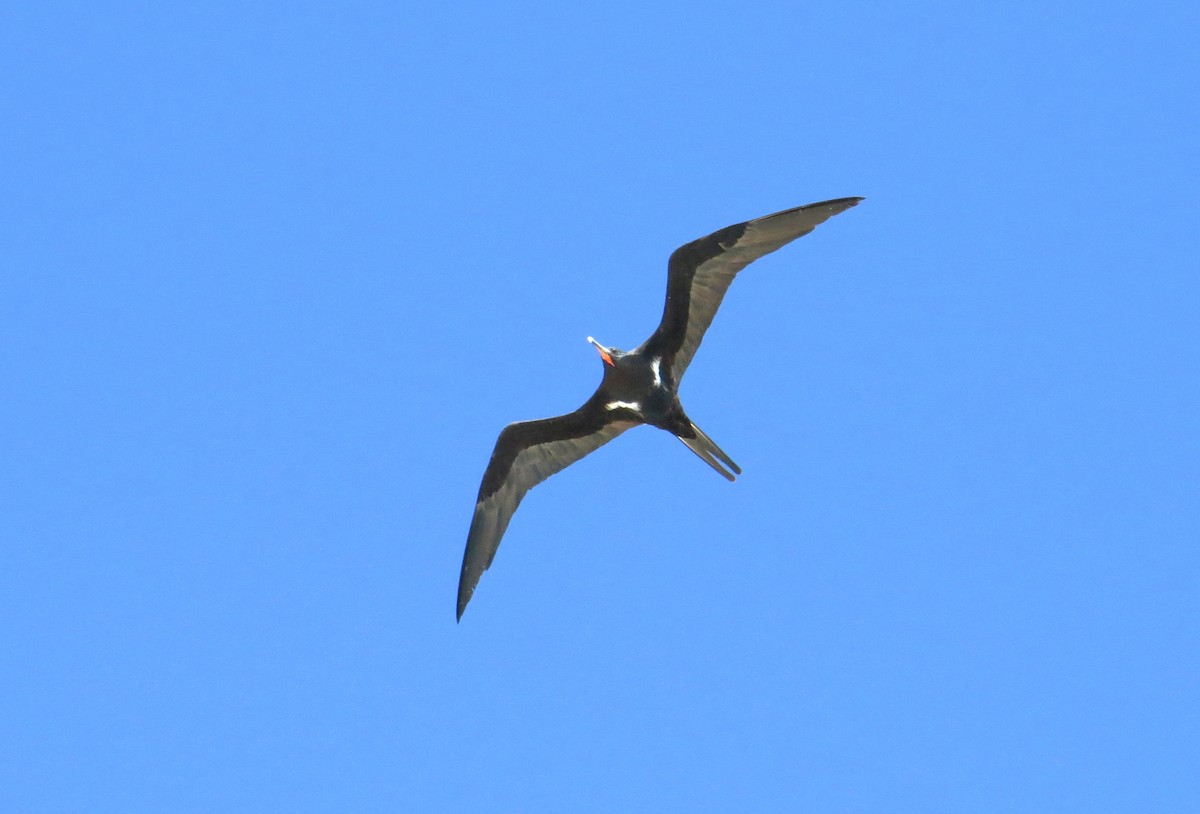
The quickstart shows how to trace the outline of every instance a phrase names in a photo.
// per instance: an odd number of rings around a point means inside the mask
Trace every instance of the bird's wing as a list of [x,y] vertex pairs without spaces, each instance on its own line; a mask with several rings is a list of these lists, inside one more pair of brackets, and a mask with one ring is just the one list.
[[681,379],[736,274],[751,262],[810,232],[827,219],[856,205],[862,198],[850,197],[806,205],[728,227],[680,247],[669,259],[667,296],[662,319],[654,334],[643,345],[641,349],[672,358],[672,370],[676,383]]
[[609,420],[598,393],[575,412],[551,418],[510,424],[500,434],[480,488],[465,550],[458,590],[457,615],[460,619],[482,574],[491,564],[510,519],[528,490],[618,436],[638,422]]

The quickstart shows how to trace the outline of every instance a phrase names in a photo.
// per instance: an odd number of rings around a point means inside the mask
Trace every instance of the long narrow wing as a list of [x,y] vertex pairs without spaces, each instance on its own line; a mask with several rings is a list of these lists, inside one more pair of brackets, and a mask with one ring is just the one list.
[[465,550],[458,590],[456,617],[460,619],[482,574],[490,566],[509,521],[528,490],[600,447],[637,423],[628,421],[609,421],[598,394],[574,412],[551,418],[510,424],[501,432],[481,484]]
[[643,350],[659,354],[671,360],[674,378],[677,384],[691,361],[735,276],[749,263],[807,234],[827,219],[856,205],[862,198],[850,197],[806,205],[728,227],[680,247],[669,259],[667,296],[662,320],[654,333],[642,346]]

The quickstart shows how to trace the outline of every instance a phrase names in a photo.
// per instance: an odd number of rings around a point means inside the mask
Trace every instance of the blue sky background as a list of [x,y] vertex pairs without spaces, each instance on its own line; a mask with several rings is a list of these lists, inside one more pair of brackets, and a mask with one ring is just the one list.
[[[0,250],[0,809],[13,812],[486,811],[1193,812],[1200,809],[1200,304],[1199,8],[1192,2],[936,3],[263,3],[28,3],[7,6],[0,21]],[[663,432],[635,430],[529,494],[462,622],[454,624],[455,585],[475,493],[498,431],[508,422],[572,410],[593,391],[602,366],[584,337],[630,348],[648,335],[661,311],[667,255],[678,245],[729,224],[804,203],[853,194],[868,200],[740,276],[682,387],[688,412],[746,471],[730,486]]]

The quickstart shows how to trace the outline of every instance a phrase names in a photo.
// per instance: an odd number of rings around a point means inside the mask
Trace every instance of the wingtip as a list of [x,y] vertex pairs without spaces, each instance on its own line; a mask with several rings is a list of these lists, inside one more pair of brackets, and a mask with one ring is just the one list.
[[826,203],[836,206],[841,206],[845,208],[856,206],[866,198],[862,196],[850,196],[839,199],[835,199]]

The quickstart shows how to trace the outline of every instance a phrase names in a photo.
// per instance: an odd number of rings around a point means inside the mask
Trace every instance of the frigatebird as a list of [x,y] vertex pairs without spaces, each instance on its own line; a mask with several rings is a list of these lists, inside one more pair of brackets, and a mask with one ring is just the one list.
[[555,417],[509,424],[500,434],[480,486],[463,559],[457,598],[457,619],[461,617],[483,572],[490,566],[512,515],[529,489],[637,425],[647,424],[670,432],[721,475],[732,482],[742,469],[685,414],[678,396],[677,387],[735,276],[749,263],[805,235],[827,219],[856,205],[862,198],[850,197],[809,204],[730,226],[678,248],[669,258],[667,294],[662,320],[652,335],[633,351],[622,351],[587,338],[603,359],[603,379],[597,390],[577,411]]

